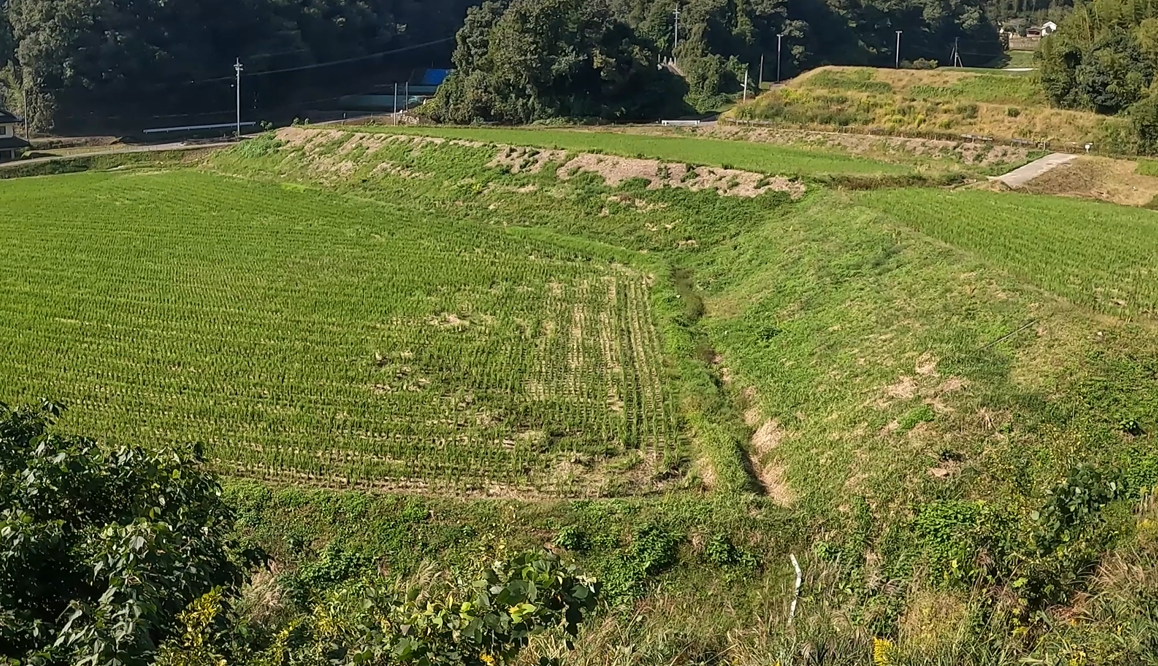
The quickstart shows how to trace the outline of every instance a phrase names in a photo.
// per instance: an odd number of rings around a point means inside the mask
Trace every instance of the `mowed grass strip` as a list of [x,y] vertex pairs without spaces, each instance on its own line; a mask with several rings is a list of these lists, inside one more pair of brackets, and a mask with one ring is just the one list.
[[1105,314],[1154,317],[1158,312],[1158,218],[1151,212],[1116,205],[1045,196],[1017,195],[980,191],[945,192],[937,190],[910,189],[861,193],[857,201],[923,233],[967,251],[1047,291]]
[[181,170],[87,174],[0,182],[5,212],[0,224],[0,399],[13,404],[48,396],[72,406],[64,426],[119,443],[202,442],[231,473],[322,485],[586,493],[591,485],[573,461],[669,453],[676,440],[657,373],[659,345],[643,274],[572,250],[417,208],[377,203],[318,190]]
[[803,176],[847,175],[901,175],[914,173],[913,167],[850,156],[821,150],[779,146],[741,141],[682,136],[658,136],[594,130],[506,128],[428,127],[366,127],[359,130],[377,131],[400,134],[410,134],[542,148],[553,148],[579,152],[600,152],[629,157],[638,157],[668,161],[726,167],[774,175]]

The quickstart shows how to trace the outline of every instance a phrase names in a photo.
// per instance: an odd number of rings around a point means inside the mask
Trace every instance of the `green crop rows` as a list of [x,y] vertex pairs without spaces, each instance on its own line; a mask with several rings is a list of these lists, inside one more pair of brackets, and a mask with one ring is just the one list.
[[1150,211],[1107,204],[1043,196],[1013,196],[981,191],[943,192],[931,189],[875,191],[861,195],[858,200],[928,235],[961,248],[998,265],[1010,273],[1069,300],[1107,314],[1130,316],[1154,316],[1158,311],[1158,219]]
[[674,408],[659,372],[660,343],[651,311],[647,276],[636,270],[475,223],[456,222],[405,203],[384,204],[313,190],[182,170],[74,175],[0,182],[0,390],[0,400],[11,402],[52,396],[72,406],[62,426],[125,443],[201,442],[223,467],[234,474],[322,485],[499,492],[602,493],[600,469],[620,457],[657,461],[673,455],[677,442]]

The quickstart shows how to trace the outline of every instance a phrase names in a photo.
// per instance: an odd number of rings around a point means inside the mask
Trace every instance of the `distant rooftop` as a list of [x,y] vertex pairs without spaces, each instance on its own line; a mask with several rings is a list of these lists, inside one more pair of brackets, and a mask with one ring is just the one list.
[[15,123],[22,122],[20,118],[0,107],[0,123]]
[[30,147],[31,144],[23,139],[15,137],[6,138],[0,139],[0,150],[15,149],[21,149]]
[[424,69],[418,74],[416,83],[420,85],[433,86],[438,86],[443,83],[452,70],[448,69]]

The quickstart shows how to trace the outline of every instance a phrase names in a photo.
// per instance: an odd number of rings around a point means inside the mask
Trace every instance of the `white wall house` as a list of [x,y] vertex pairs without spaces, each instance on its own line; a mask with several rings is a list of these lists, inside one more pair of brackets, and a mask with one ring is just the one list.
[[13,160],[19,157],[30,144],[17,136],[17,129],[21,122],[19,118],[0,108],[0,162]]
[[1057,24],[1051,21],[1048,21],[1041,25],[1040,32],[1041,36],[1048,36],[1056,31],[1058,27]]

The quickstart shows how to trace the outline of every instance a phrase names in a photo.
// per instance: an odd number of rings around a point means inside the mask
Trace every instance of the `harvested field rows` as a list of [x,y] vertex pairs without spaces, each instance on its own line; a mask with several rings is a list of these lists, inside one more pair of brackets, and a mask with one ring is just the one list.
[[232,474],[311,484],[490,494],[592,494],[606,491],[602,465],[624,456],[656,461],[672,455],[678,442],[674,412],[656,367],[660,354],[646,274],[541,242],[400,205],[383,205],[327,193],[188,171],[81,175],[0,183],[7,213],[0,223],[0,400],[16,402],[51,396],[71,406],[64,426],[124,443],[202,442],[221,466]]

